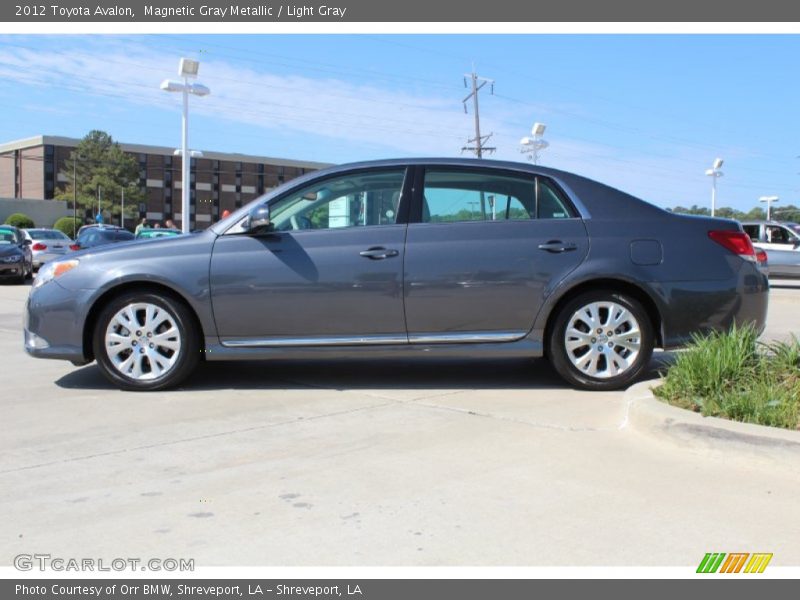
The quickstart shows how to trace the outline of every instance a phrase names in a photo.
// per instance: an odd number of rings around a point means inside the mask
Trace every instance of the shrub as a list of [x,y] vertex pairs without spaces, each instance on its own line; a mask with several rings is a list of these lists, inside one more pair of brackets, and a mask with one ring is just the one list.
[[6,219],[5,224],[10,225],[21,228],[31,228],[35,226],[34,222],[29,216],[22,213],[13,213]]
[[81,227],[82,223],[81,219],[77,218],[74,219],[70,216],[66,216],[58,219],[52,227],[62,232],[71,238],[75,237],[79,228]]
[[674,364],[668,368],[663,384],[654,390],[655,395],[671,404],[710,416],[716,416],[734,420],[792,429],[800,429],[800,343],[797,339],[765,345],[757,342],[757,334],[752,327],[742,327],[723,333],[713,333],[705,337],[696,337],[686,350],[678,354]]

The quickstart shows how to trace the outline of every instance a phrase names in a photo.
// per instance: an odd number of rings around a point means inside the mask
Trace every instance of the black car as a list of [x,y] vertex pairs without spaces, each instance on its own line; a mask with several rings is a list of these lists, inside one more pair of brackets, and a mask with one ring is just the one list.
[[86,228],[80,231],[74,243],[70,245],[70,249],[74,251],[81,250],[98,246],[131,240],[135,239],[134,234],[124,228],[113,226],[94,226]]
[[23,232],[16,227],[3,224],[0,228],[0,279],[10,278],[20,283],[31,277],[33,271],[31,242],[25,239]]

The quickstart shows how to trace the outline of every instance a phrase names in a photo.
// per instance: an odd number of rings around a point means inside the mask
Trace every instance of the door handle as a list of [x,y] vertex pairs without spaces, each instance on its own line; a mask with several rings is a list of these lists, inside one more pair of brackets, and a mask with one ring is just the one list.
[[573,251],[577,249],[577,245],[570,242],[566,243],[559,240],[552,240],[545,243],[537,245],[539,249],[552,253],[559,253],[567,251]]
[[358,253],[363,257],[375,260],[383,259],[396,256],[400,253],[396,250],[392,249],[388,249],[381,247],[374,247]]

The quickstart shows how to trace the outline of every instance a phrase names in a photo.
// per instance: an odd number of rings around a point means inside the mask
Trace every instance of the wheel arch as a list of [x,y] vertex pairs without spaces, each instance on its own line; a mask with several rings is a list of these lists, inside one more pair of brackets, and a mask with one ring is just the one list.
[[606,290],[626,294],[639,301],[648,315],[655,337],[655,347],[662,347],[664,338],[663,329],[663,317],[654,299],[645,289],[634,283],[622,279],[612,278],[600,278],[579,283],[561,292],[547,315],[543,338],[544,356],[549,356],[549,345],[550,335],[558,315],[562,309],[571,299],[580,294],[591,291]]
[[90,361],[94,359],[93,334],[99,314],[108,303],[115,298],[127,292],[157,293],[166,295],[185,306],[192,318],[193,324],[201,334],[198,337],[201,345],[200,352],[203,357],[205,353],[205,337],[200,319],[192,305],[184,296],[174,289],[166,285],[156,282],[135,280],[122,283],[107,290],[96,298],[88,312],[84,324],[82,335],[82,343],[84,356]]

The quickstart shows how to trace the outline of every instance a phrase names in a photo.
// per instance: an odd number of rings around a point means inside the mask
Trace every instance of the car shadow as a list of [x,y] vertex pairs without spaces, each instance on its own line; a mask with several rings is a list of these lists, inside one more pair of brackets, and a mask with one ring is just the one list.
[[[384,389],[563,389],[568,387],[546,359],[511,359],[497,360],[420,358],[416,359],[381,359],[340,361],[330,360],[301,361],[297,360],[206,362],[177,391],[275,390],[320,388],[341,390]],[[114,386],[104,378],[96,364],[92,364],[71,372],[57,380],[56,385],[65,389],[114,390]],[[655,378],[674,360],[672,352],[655,353],[640,381]]]

